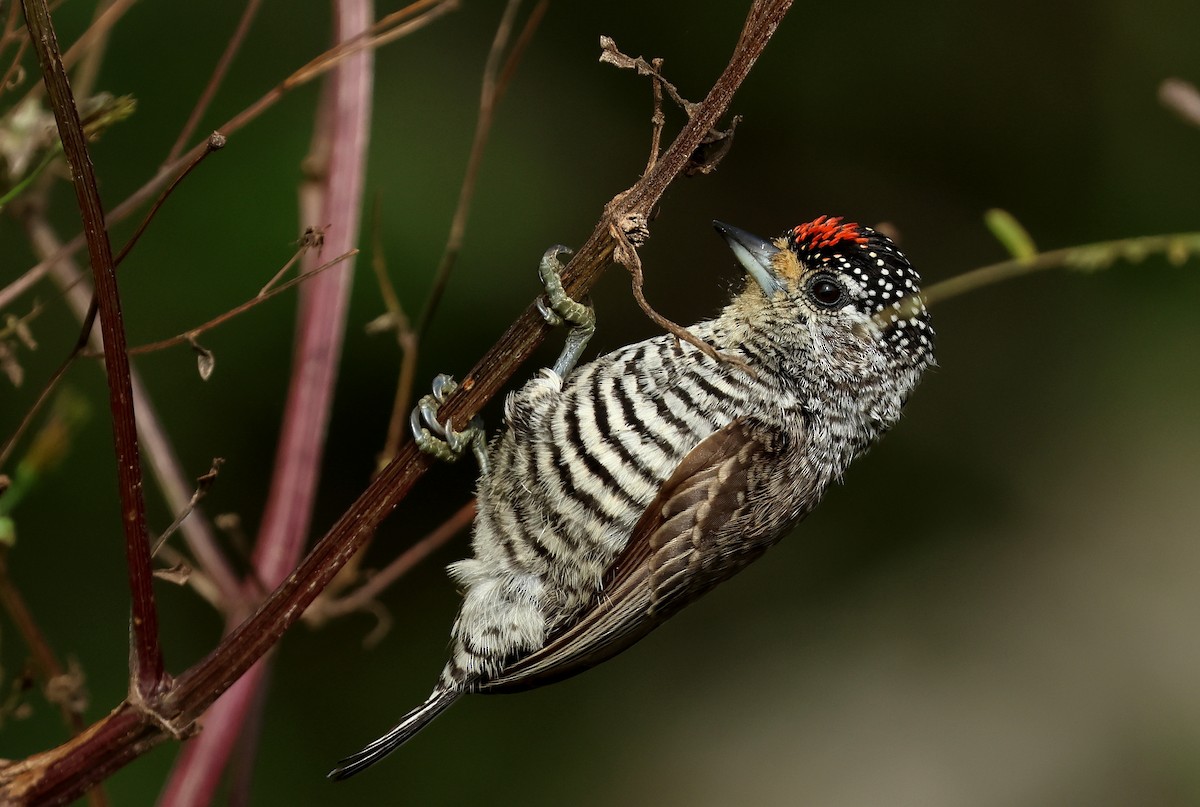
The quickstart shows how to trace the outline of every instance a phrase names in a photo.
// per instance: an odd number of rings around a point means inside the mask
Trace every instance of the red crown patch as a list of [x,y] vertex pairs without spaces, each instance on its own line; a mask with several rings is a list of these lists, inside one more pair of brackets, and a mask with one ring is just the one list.
[[833,217],[821,216],[813,221],[796,226],[792,231],[792,241],[798,247],[803,247],[810,251],[832,247],[843,242],[849,242],[857,244],[866,244],[868,239],[862,233],[860,225],[852,222],[844,223],[842,217]]

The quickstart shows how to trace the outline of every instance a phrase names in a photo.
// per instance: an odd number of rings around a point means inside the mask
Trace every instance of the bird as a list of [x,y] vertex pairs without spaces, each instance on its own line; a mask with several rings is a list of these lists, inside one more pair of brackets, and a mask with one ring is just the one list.
[[568,247],[551,247],[538,267],[546,292],[538,304],[547,321],[571,325],[562,356],[505,400],[505,429],[489,444],[480,421],[459,432],[439,422],[436,409],[456,387],[452,377],[441,375],[411,415],[414,435],[424,451],[451,460],[471,449],[481,465],[471,556],[448,567],[464,597],[452,628],[448,660],[429,697],[380,738],[340,762],[328,776],[344,780],[389,755],[465,694],[527,690],[574,675],[622,652],[687,605],[758,558],[809,513],[852,461],[894,425],[925,370],[934,364],[934,332],[920,294],[920,276],[886,234],[839,217],[819,216],[768,240],[717,220],[712,223],[749,277],[720,313],[687,329],[714,350],[708,352],[668,332],[575,366],[596,324],[593,310],[565,295],[559,276]]

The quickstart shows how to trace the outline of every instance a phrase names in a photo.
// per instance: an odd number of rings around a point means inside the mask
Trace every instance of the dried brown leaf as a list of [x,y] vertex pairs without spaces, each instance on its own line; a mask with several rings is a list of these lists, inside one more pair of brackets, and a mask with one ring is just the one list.
[[713,173],[732,147],[734,135],[737,125],[743,120],[739,114],[732,118],[728,129],[710,129],[700,144],[692,153],[683,173],[688,177]]
[[155,577],[165,581],[179,586],[183,586],[187,584],[192,572],[192,568],[186,564],[182,562],[172,567],[155,569],[153,573]]
[[189,336],[188,341],[197,358],[198,371],[202,380],[207,381],[211,376],[215,368],[215,356],[209,349],[205,348],[198,343],[195,338]]

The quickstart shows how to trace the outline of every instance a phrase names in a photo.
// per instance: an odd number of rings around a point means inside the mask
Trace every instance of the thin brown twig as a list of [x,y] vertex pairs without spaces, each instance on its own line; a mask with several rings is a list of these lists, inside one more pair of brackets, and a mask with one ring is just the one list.
[[311,239],[307,237],[311,231],[310,229],[299,241],[300,247],[297,251],[263,286],[256,295],[256,299],[264,298],[276,287],[280,279],[301,260],[308,250],[323,243],[321,239]]
[[[418,344],[425,335],[439,305],[451,272],[458,258],[465,236],[467,222],[485,147],[489,138],[496,108],[499,99],[497,79],[500,73],[503,53],[507,45],[521,0],[508,0],[498,25],[485,63],[477,119],[464,177],[444,248],[434,275],[433,284],[414,328]],[[535,26],[540,17],[531,16],[530,20]]]
[[211,489],[219,474],[219,469],[224,462],[224,458],[214,458],[209,471],[197,478],[197,485],[186,507],[178,513],[173,521],[155,540],[152,546],[151,555],[155,556],[163,549],[165,544]]
[[220,129],[229,133],[245,124],[279,101],[284,95],[326,73],[348,56],[367,50],[373,50],[418,30],[458,7],[459,0],[417,0],[408,6],[382,18],[371,26],[366,32],[326,50],[295,71],[257,101],[233,117]]
[[[191,481],[185,473],[146,389],[134,368],[131,377],[141,445],[169,510],[178,511],[183,507],[191,493]],[[222,611],[234,609],[243,598],[237,576],[219,546],[211,524],[200,512],[196,512],[182,526],[186,542],[202,574],[193,574],[188,581],[199,594]],[[49,224],[39,215],[28,215],[23,222],[36,255],[45,256],[60,252],[61,242]],[[63,257],[52,264],[51,274],[59,287],[71,286],[82,273],[72,259]],[[76,287],[67,293],[67,304],[79,320],[85,316],[92,299],[91,288]],[[210,579],[219,596],[212,597],[204,586],[205,578]],[[98,340],[94,331],[91,339]]]
[[347,41],[341,46],[344,50],[338,58],[366,49],[374,49],[406,35],[432,21],[442,14],[457,9],[460,0],[417,0],[408,6],[382,18],[370,27],[363,35]]
[[665,117],[663,109],[663,99],[661,71],[664,62],[663,58],[654,58],[652,62],[654,69],[654,73],[651,78],[653,109],[651,120],[652,128],[651,145],[647,165],[643,173],[648,173],[653,167],[658,158],[660,149],[661,139],[665,126]]
[[[40,677],[43,690],[51,701],[56,704],[69,731],[77,737],[86,727],[81,712],[71,706],[72,698],[61,697],[49,698],[52,682],[64,682],[68,680],[68,675],[54,653],[20,592],[9,576],[7,564],[8,549],[0,546],[0,605],[18,630],[33,659],[36,674]],[[107,807],[109,801],[103,787],[99,785],[88,791],[87,798],[91,807]],[[73,688],[80,689],[82,676],[77,674],[71,677],[77,680]]]
[[142,483],[142,476],[124,327],[111,247],[107,233],[103,209],[83,127],[59,51],[56,36],[46,0],[22,0],[26,20],[38,59],[71,173],[87,240],[99,307],[107,373],[132,606],[131,671],[131,692],[149,704],[154,703],[166,681],[158,628]]
[[[18,22],[19,17],[18,6],[14,3],[10,3],[7,12],[7,17],[3,33],[0,37],[0,47],[5,47],[14,36],[18,34]],[[3,10],[3,2],[0,0],[0,10]],[[19,33],[23,35],[25,29],[21,28]]]
[[539,0],[538,4],[534,7],[509,51],[509,55],[496,80],[495,103],[499,103],[511,82],[519,65],[537,30],[549,6],[549,0]]
[[94,9],[92,22],[81,38],[74,43],[64,58],[64,63],[70,68],[70,51],[78,47],[83,49],[82,55],[72,79],[72,85],[78,97],[89,98],[93,93],[106,50],[110,34],[117,21],[122,17],[135,0],[101,0]]
[[[80,37],[62,54],[61,58],[64,68],[69,69],[83,56],[91,52],[93,47],[104,42],[113,27],[133,5],[136,0],[114,0],[102,11],[98,10],[92,22]],[[16,105],[23,104],[40,97],[43,84],[34,83]],[[86,98],[90,93],[92,79],[84,76],[82,82],[76,82],[75,91],[79,97]]]
[[[290,280],[263,294],[254,297],[191,329],[162,340],[128,348],[129,355],[141,355],[154,352],[186,343],[198,336],[259,305],[324,272],[357,255],[360,251],[354,248],[308,272]],[[87,351],[83,355],[94,356],[93,352]]]
[[114,260],[115,265],[119,266],[130,253],[166,201],[190,174],[211,154],[224,148],[227,144],[227,137],[219,132],[213,132],[204,143],[204,148],[192,158],[155,200],[149,210],[131,236],[117,254]]
[[[11,40],[18,37],[27,39],[26,33],[23,27],[19,23],[20,16],[19,5],[15,3],[10,3],[7,12],[7,16],[3,33],[0,37],[0,47],[6,47]],[[0,1],[0,8],[3,8],[3,3]]]
[[[288,94],[336,67],[340,60],[360,51],[377,48],[416,31],[457,8],[458,0],[421,0],[385,17],[372,26],[371,31],[374,35],[359,37],[344,45],[331,48],[294,72],[269,91],[218,128],[225,136],[230,136],[271,108]],[[195,146],[176,160],[160,168],[156,174],[134,193],[108,212],[107,220],[110,224],[123,220],[149,199],[186,164],[207,147],[207,142]],[[76,252],[86,244],[85,234],[81,233],[70,240],[54,255],[40,261],[0,291],[0,309],[10,305],[16,298],[30,290],[58,260]],[[408,19],[419,12],[421,16]]]
[[262,0],[248,0],[236,27],[217,63],[207,83],[168,154],[165,163],[170,164],[178,158],[198,125],[200,118],[204,115],[216,94],[245,38],[257,14]]
[[601,38],[602,53],[600,59],[621,69],[632,69],[640,75],[650,76],[656,84],[665,89],[669,97],[690,117],[697,105],[682,96],[676,87],[661,75],[662,60],[657,58],[648,62],[642,57],[631,57],[621,52],[612,38],[606,36]]
[[[82,320],[81,330],[73,347],[60,365],[47,381],[38,397],[24,415],[21,422],[0,451],[0,467],[4,466],[12,450],[76,359],[83,355],[89,355],[85,352],[98,312],[98,302],[94,293],[91,302]],[[126,258],[164,202],[186,177],[207,155],[224,146],[224,138],[215,132],[209,139],[209,147],[195,158],[160,195],[131,237],[113,260],[114,269]],[[74,280],[59,287],[58,295],[65,295],[86,278],[81,272]]]
[[388,329],[394,331],[401,357],[400,369],[384,446],[377,458],[377,467],[382,468],[395,456],[405,435],[405,426],[410,405],[418,348],[418,343],[410,321],[388,274],[382,240],[381,205],[377,194],[372,209],[372,257],[371,264],[385,306]]

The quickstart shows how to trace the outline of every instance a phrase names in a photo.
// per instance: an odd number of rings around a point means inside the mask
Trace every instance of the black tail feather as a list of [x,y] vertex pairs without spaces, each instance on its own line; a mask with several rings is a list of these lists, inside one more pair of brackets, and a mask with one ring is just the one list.
[[348,778],[377,762],[391,753],[410,739],[459,698],[463,694],[461,691],[441,690],[435,692],[420,706],[406,714],[396,726],[358,752],[343,759],[327,775],[329,779],[340,780]]

